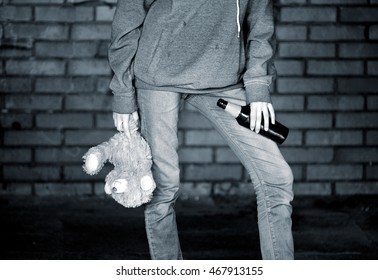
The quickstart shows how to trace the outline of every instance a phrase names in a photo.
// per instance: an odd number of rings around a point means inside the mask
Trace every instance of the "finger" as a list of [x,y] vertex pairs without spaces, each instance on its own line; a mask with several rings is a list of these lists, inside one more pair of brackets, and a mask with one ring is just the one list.
[[130,140],[131,137],[129,127],[129,116],[130,115],[126,114],[122,116],[122,128],[126,135]]
[[271,120],[271,123],[274,124],[275,124],[275,112],[272,104],[270,103],[268,103],[268,108]]
[[137,111],[136,110],[133,114],[132,112],[132,115],[135,121],[138,121],[139,119],[139,115]]
[[122,121],[121,115],[119,114],[117,114],[116,117],[116,126],[118,131],[123,131],[122,126],[123,122]]
[[256,105],[255,103],[251,103],[250,106],[250,128],[251,130],[255,130],[256,120]]
[[134,121],[135,119],[136,127],[139,128],[139,115],[137,111],[136,111],[132,114]]
[[256,121],[255,132],[258,133],[260,132],[261,125],[262,115],[262,110],[260,106],[259,105],[256,109]]
[[114,126],[117,127],[117,113],[113,112],[113,118]]
[[265,103],[262,109],[263,118],[264,124],[264,130],[267,131],[268,131],[269,127],[269,114],[267,106],[266,107]]

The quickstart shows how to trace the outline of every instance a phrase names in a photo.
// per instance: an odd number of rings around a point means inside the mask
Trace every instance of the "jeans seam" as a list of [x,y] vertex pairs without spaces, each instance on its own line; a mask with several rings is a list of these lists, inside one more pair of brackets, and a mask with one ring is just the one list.
[[147,234],[149,238],[148,239],[150,243],[150,252],[152,259],[156,259],[155,254],[155,247],[153,239],[153,234],[151,234],[150,222],[148,218],[149,216],[150,215],[145,215],[145,219],[147,226]]

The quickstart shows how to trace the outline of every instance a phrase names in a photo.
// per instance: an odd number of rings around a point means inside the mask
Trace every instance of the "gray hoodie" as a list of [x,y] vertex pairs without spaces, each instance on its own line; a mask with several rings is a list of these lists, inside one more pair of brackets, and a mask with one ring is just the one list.
[[271,0],[118,0],[117,6],[112,26],[112,38],[108,54],[110,65],[114,73],[110,86],[113,95],[113,111],[119,113],[131,113],[138,109],[135,100],[135,88],[162,90],[198,94],[245,87],[248,103],[256,101],[270,102],[269,86],[275,74],[274,67],[272,63],[274,26]]

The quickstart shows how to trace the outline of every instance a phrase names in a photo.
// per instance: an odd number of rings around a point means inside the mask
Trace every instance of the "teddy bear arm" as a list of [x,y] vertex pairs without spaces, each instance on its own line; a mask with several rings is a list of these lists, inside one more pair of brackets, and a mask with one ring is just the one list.
[[87,153],[83,156],[85,163],[83,166],[84,171],[88,174],[90,175],[94,175],[98,173],[101,170],[105,163],[107,159],[106,155],[101,147],[98,146],[90,148]]

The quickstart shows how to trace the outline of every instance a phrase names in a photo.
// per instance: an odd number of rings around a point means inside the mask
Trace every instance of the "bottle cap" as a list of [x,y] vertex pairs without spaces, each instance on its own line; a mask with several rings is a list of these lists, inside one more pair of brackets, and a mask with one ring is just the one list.
[[228,102],[223,99],[219,99],[217,103],[217,107],[218,106],[223,109],[225,109],[228,103]]

